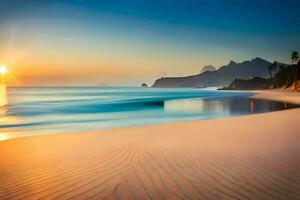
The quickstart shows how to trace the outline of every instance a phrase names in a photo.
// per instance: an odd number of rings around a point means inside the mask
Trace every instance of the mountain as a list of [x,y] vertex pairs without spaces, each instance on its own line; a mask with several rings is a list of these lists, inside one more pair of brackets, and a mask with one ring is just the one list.
[[268,68],[272,63],[261,58],[257,57],[257,58],[239,63],[233,62],[235,61],[230,61],[229,64],[225,65],[214,71],[207,71],[201,74],[183,77],[163,77],[155,81],[152,87],[221,87],[226,86],[236,79],[249,79],[252,77],[256,77],[269,78]]
[[206,65],[208,66],[204,66],[201,71],[200,74],[205,72],[208,71],[214,71],[217,69],[215,67],[211,65]]

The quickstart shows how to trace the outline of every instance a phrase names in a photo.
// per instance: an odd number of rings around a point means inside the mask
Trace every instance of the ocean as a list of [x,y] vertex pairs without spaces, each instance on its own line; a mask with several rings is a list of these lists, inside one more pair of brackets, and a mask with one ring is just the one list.
[[232,92],[203,89],[181,88],[168,89],[154,88],[115,87],[28,87],[6,88],[1,85],[0,96],[0,140],[33,135],[43,134],[86,131],[117,127],[137,126],[155,124],[194,120],[198,120],[239,116],[274,111],[296,107],[293,105],[284,103],[261,100],[257,100],[249,99],[251,92]]

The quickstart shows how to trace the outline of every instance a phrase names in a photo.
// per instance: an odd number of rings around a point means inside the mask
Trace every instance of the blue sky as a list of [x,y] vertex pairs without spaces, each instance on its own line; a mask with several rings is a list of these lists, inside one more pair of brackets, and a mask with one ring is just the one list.
[[[16,71],[21,71],[30,68],[40,68],[53,66],[54,70],[61,72],[61,78],[55,74],[46,80],[45,84],[53,82],[61,83],[68,79],[75,80],[79,83],[88,81],[97,81],[101,74],[104,82],[122,84],[136,84],[143,80],[150,82],[157,77],[166,74],[171,76],[192,74],[200,71],[202,66],[210,64],[217,66],[227,63],[231,60],[241,61],[259,56],[269,60],[277,60],[283,62],[289,62],[289,56],[292,50],[299,50],[300,42],[300,11],[300,1],[275,1],[209,0],[204,1],[198,0],[162,0],[158,1],[132,0],[104,0],[100,1],[66,0],[54,0],[50,1],[42,0],[0,0],[0,62],[9,63],[13,62]],[[39,77],[29,76],[34,82],[29,84],[39,84],[43,78],[42,71]],[[28,55],[20,59],[16,59],[15,52],[24,52]],[[66,73],[72,66],[77,68],[67,77]],[[130,72],[127,78],[121,78],[126,71]],[[45,63],[47,59],[52,61],[49,63]],[[80,73],[81,68],[86,70]],[[90,77],[91,72],[95,77]]]
[[[288,0],[284,1],[276,0],[271,1],[261,0],[248,1],[236,0],[190,0],[186,1],[180,0],[110,0],[40,0],[1,0],[1,9],[2,21],[4,16],[8,19],[16,17],[30,16],[37,12],[37,16],[44,17],[53,17],[56,15],[63,17],[79,18],[85,15],[87,17],[93,17],[94,14],[103,11],[118,15],[126,15],[142,19],[154,20],[152,22],[167,22],[173,24],[185,24],[193,26],[233,31],[279,33],[295,32],[299,33],[300,29],[299,24],[299,10],[300,2],[296,0]],[[47,12],[38,13],[39,8]]]

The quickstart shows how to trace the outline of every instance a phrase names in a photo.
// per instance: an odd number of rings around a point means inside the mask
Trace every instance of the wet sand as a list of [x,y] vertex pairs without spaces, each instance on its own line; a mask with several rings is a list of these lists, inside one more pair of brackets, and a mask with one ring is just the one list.
[[[174,123],[158,125],[112,129],[90,132],[36,136],[9,140],[0,142],[0,199],[148,199],[296,199],[300,199],[300,121],[300,109],[292,109],[283,111],[223,119],[219,119]],[[253,98],[271,99],[296,103],[300,103],[300,93],[260,92]]]

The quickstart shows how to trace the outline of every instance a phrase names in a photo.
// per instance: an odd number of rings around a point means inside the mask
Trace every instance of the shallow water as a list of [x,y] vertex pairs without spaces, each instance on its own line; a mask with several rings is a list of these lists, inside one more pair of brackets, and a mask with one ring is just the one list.
[[118,87],[44,87],[10,88],[6,89],[1,86],[0,95],[0,140],[37,134],[42,134],[75,131],[95,130],[105,128],[164,123],[179,121],[193,120],[228,117],[274,111],[296,107],[294,105],[263,100],[252,100],[248,98],[251,94],[246,92],[232,92],[198,89],[168,89],[146,88]]

